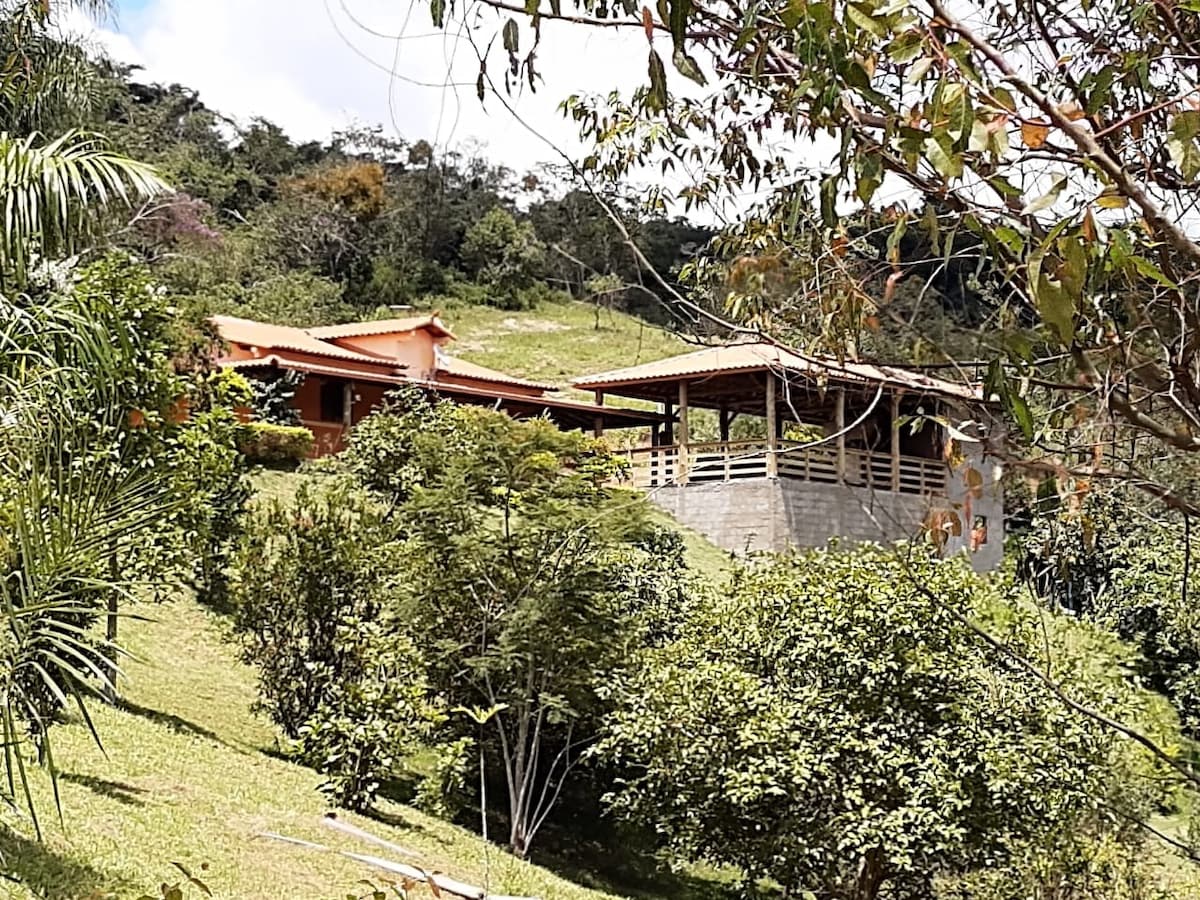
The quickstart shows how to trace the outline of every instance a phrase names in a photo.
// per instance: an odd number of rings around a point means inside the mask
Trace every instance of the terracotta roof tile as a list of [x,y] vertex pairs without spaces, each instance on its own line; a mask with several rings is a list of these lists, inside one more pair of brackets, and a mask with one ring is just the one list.
[[316,338],[304,329],[270,324],[229,316],[214,316],[211,320],[223,340],[256,348],[261,351],[279,349],[380,366],[398,367],[395,362],[379,357],[346,349]]
[[324,340],[332,340],[340,338],[368,336],[392,333],[402,333],[428,328],[438,336],[455,337],[436,314],[423,316],[350,323],[306,329],[309,335]]
[[468,379],[511,385],[544,391],[556,390],[556,386],[527,380],[444,354],[439,354],[437,366],[439,372]]
[[690,353],[646,364],[596,374],[575,379],[574,387],[593,390],[617,387],[621,385],[678,379],[685,376],[777,369],[827,378],[832,381],[882,384],[965,399],[982,400],[982,392],[971,386],[932,377],[914,370],[801,355],[765,342],[745,342],[706,348]]

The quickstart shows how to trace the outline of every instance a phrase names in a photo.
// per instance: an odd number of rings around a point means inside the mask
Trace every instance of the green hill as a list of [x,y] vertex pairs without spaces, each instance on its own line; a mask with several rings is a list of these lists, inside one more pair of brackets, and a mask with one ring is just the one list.
[[481,306],[460,306],[442,310],[443,317],[458,338],[451,351],[462,358],[520,376],[565,387],[574,377],[658,360],[696,349],[676,334],[624,313],[601,309],[586,302],[546,303],[529,312],[518,313]]

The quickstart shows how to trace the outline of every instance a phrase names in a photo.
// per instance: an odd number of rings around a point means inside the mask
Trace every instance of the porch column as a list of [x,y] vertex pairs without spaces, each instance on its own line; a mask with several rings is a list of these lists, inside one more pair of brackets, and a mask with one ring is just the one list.
[[890,454],[891,470],[891,490],[899,493],[900,485],[900,392],[893,392],[891,398],[890,420],[891,426]]
[[[596,414],[594,421],[594,435],[597,439],[603,437],[604,431],[604,422],[602,414]],[[604,402],[604,392],[599,390],[594,392],[596,406],[603,406]]]
[[688,394],[688,385],[686,380],[681,380],[678,389],[679,418],[677,443],[678,448],[677,483],[686,484],[688,480],[689,460]]
[[730,439],[730,428],[731,418],[729,410],[723,408],[719,410],[719,440],[723,443],[728,443]]
[[353,382],[345,382],[343,385],[343,427],[348,430],[352,427],[353,423],[354,387]]
[[774,373],[768,369],[766,376],[765,405],[767,440],[766,473],[767,478],[775,478],[778,474],[778,431],[776,389],[776,379]]
[[835,389],[835,429],[836,433],[837,475],[840,483],[846,483],[846,446],[844,428],[845,430],[845,389],[840,387]]

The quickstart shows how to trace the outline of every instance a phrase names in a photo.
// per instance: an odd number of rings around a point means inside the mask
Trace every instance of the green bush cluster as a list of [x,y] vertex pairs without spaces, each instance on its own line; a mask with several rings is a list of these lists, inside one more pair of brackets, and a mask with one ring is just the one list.
[[300,463],[308,457],[313,445],[313,434],[303,426],[288,426],[265,422],[251,422],[244,425],[239,436],[238,447],[248,462],[274,466]]
[[383,779],[394,773],[403,757],[424,739],[440,714],[424,683],[422,657],[397,615],[397,599],[403,574],[397,562],[395,526],[368,497],[336,480],[321,491],[303,487],[291,505],[275,503],[248,525],[233,567],[235,626],[246,659],[258,667],[260,706],[284,731],[296,756],[326,776],[322,788],[336,802],[354,810],[369,807]]

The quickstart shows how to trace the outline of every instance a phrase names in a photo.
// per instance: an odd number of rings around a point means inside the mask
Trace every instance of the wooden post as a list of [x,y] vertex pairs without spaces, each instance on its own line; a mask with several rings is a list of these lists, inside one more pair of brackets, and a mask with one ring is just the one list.
[[768,370],[766,377],[765,406],[767,441],[766,474],[767,478],[775,478],[778,474],[778,460],[777,456],[778,444],[778,432],[776,390],[775,374]]
[[846,463],[845,422],[845,389],[840,387],[835,389],[835,422],[837,461],[837,475],[840,483],[846,483]]
[[672,402],[664,402],[664,409],[665,421],[663,427],[663,443],[671,446],[674,442],[674,408]]
[[890,408],[891,422],[890,458],[891,464],[891,491],[899,493],[900,487],[900,392],[892,392]]
[[[594,437],[601,438],[604,434],[604,423],[602,414],[596,414],[594,421]],[[604,392],[598,390],[594,392],[595,402],[597,406],[604,406]]]
[[348,430],[353,425],[354,386],[353,382],[345,382],[343,385],[343,427]]
[[686,380],[681,380],[678,389],[678,397],[679,413],[677,481],[681,484],[687,484],[689,463],[688,454],[689,437],[688,416],[688,386]]

